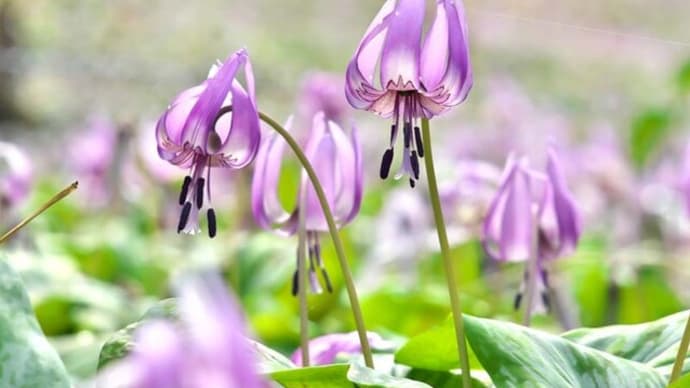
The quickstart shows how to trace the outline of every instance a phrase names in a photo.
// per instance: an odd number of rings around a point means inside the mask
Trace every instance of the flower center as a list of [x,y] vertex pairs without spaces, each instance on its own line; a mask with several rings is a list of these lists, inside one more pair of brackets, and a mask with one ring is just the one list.
[[[322,292],[321,284],[320,284],[317,273],[317,268],[320,273],[327,290],[331,294],[333,291],[332,284],[322,259],[318,232],[312,231],[307,231],[308,265],[308,278],[311,291],[317,294]],[[299,289],[299,268],[297,268],[293,276],[292,292],[293,296],[297,296]]]
[[416,91],[397,92],[395,99],[395,107],[393,115],[393,123],[391,127],[390,146],[383,154],[380,171],[380,175],[381,179],[385,179],[389,176],[392,163],[394,156],[394,147],[397,137],[402,122],[403,142],[403,162],[400,170],[396,175],[395,179],[399,179],[406,174],[409,178],[410,187],[415,187],[420,175],[420,169],[419,158],[424,158],[424,150],[419,123],[420,118],[423,117],[422,108],[419,95]]
[[[189,234],[195,234],[199,232],[198,217],[199,219],[199,211],[204,207],[204,199],[208,198],[209,205],[211,197],[210,192],[210,157],[206,156],[196,155],[194,164],[190,175],[186,176],[183,181],[178,202],[181,207],[182,205],[177,231]],[[215,210],[210,206],[207,211],[207,219],[208,233],[210,238],[214,238],[216,234],[217,230]]]

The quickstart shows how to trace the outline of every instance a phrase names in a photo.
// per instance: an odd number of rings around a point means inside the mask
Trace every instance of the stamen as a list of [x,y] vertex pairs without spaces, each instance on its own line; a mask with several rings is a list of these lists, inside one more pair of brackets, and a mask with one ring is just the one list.
[[180,233],[185,227],[188,221],[191,210],[191,204],[190,202],[186,202],[183,207],[179,220],[177,232]]
[[514,310],[519,310],[522,298],[522,293],[520,292],[515,296],[514,303]]
[[179,204],[180,206],[184,205],[192,179],[190,176],[185,176],[179,198]]
[[424,158],[424,149],[421,135],[419,126],[415,126],[414,129],[414,134],[416,146],[416,149],[420,158]]
[[313,293],[318,294],[322,293],[322,289],[319,283],[315,269],[312,266],[309,271],[309,281],[311,289]]
[[332,284],[328,275],[325,269],[326,268],[321,268],[321,273],[323,278],[326,285],[326,287],[329,293],[333,293],[333,289]]
[[333,289],[332,284],[328,275],[322,259],[321,254],[320,246],[317,235],[314,235],[314,242],[315,240],[314,249],[314,255],[318,264],[320,271],[326,285],[326,287],[329,293],[333,293]]
[[411,188],[415,188],[416,184],[416,181],[410,177],[409,182]]
[[414,178],[418,181],[420,174],[420,168],[418,159],[416,151],[412,151],[410,157],[411,166],[414,174]]
[[216,217],[215,212],[213,208],[209,208],[207,212],[208,228],[209,237],[213,239],[216,235],[217,231]]
[[548,313],[549,310],[550,312],[550,301],[549,296],[547,291],[541,293],[541,295],[542,301],[544,306]]
[[393,148],[389,148],[384,152],[381,164],[380,171],[380,175],[381,179],[385,179],[389,176],[391,165],[393,160],[394,154]]
[[196,203],[197,209],[201,209],[203,207],[204,195],[204,189],[205,179],[201,177],[197,179],[196,188]]
[[292,290],[291,292],[293,296],[297,296],[299,288],[298,285],[298,270],[295,270],[292,281]]
[[408,122],[404,124],[403,132],[404,142],[404,147],[406,148],[410,148],[411,142],[412,132],[411,123]]
[[397,124],[392,124],[391,128],[390,139],[390,144],[392,145],[394,142],[396,137],[397,131]]

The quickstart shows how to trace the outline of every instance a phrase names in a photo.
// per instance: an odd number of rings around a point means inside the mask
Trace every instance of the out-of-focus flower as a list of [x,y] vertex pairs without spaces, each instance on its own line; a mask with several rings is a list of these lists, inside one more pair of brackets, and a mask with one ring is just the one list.
[[311,120],[318,112],[322,112],[327,120],[342,123],[346,116],[349,108],[347,102],[342,93],[344,83],[341,76],[333,74],[321,72],[315,72],[307,75],[302,85],[300,96],[299,107],[300,115]]
[[690,143],[686,148],[684,154],[682,163],[681,176],[679,184],[679,188],[682,194],[688,216],[690,216]]
[[[546,290],[548,286],[545,262],[573,253],[580,236],[580,226],[579,215],[571,194],[566,185],[555,150],[552,147],[549,151],[545,175],[530,169],[526,159],[509,158],[500,188],[489,209],[484,225],[483,243],[487,252],[493,259],[501,261],[526,261],[532,259],[536,260],[539,278],[534,280],[538,284],[537,289]],[[525,277],[526,281],[532,281],[526,272]],[[521,294],[515,301],[518,306]]]
[[[314,366],[319,365],[326,365],[335,363],[341,356],[353,356],[361,353],[361,344],[357,332],[339,333],[326,335],[312,339],[309,343],[309,351],[310,365]],[[385,350],[391,348],[392,344],[384,340],[378,333],[368,332],[367,336],[372,349],[377,350]],[[301,349],[299,348],[291,355],[291,360],[297,365],[303,365]]]
[[15,206],[21,202],[29,194],[32,178],[32,167],[29,158],[16,146],[10,143],[0,141],[0,208],[7,208]]
[[89,119],[86,129],[82,132],[76,135],[71,143],[69,162],[70,169],[76,174],[87,196],[89,205],[104,205],[111,197],[111,192],[114,188],[112,170],[118,150],[118,130],[114,123],[104,116],[95,116]]
[[211,387],[226,388],[248,387],[253,388],[268,387],[267,383],[258,373],[256,354],[246,336],[247,332],[245,321],[235,299],[228,293],[219,276],[202,276],[188,279],[179,290],[179,312],[181,321],[179,325],[164,321],[155,321],[144,324],[135,334],[135,345],[130,355],[122,361],[106,370],[97,380],[97,386],[105,388],[111,387],[128,388],[203,388]]
[[[246,166],[254,160],[260,144],[260,130],[258,113],[255,100],[254,79],[248,54],[244,49],[229,56],[225,62],[212,68],[208,79],[202,84],[186,90],[180,93],[160,118],[157,124],[156,133],[159,156],[174,165],[191,171],[189,176],[185,177],[179,199],[181,212],[177,231],[194,234],[199,231],[198,214],[204,205],[204,200],[208,201],[207,219],[209,236],[214,237],[216,233],[216,216],[211,204],[210,181],[211,169],[215,167],[238,169]],[[240,69],[244,69],[245,87],[236,78]],[[232,112],[221,109],[232,104]]]
[[380,172],[382,180],[388,177],[394,154],[394,145],[402,123],[404,143],[403,165],[396,178],[408,175],[412,187],[419,178],[419,157],[423,157],[424,149],[419,128],[419,119],[435,117],[465,100],[472,86],[472,69],[470,63],[467,28],[462,0],[438,0],[436,17],[422,44],[422,37],[425,14],[425,0],[388,0],[371,23],[347,68],[345,90],[347,99],[353,107],[374,112],[384,117],[393,117],[390,145],[383,156]]
[[[286,144],[284,140],[275,135],[264,142],[258,153],[252,185],[252,210],[257,223],[266,230],[273,230],[284,235],[291,235],[298,231],[300,212],[303,212],[308,247],[310,284],[314,292],[321,292],[315,269],[317,265],[320,269],[327,287],[330,292],[331,286],[322,263],[320,250],[319,233],[328,230],[326,220],[315,192],[306,174],[302,174],[301,183],[297,196],[298,204],[290,213],[285,210],[278,199],[277,192],[284,150]],[[323,113],[319,113],[313,118],[313,122],[305,150],[305,155],[313,166],[324,191],[336,223],[340,227],[350,222],[359,211],[362,198],[363,184],[361,148],[355,128],[349,137],[335,122],[325,120]],[[290,119],[285,128],[291,128]],[[293,294],[297,291],[295,282],[293,288]]]

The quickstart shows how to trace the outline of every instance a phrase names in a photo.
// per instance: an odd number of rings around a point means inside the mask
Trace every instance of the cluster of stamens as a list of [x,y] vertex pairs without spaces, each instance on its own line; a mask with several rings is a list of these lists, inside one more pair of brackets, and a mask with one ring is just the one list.
[[385,179],[389,176],[392,163],[394,156],[394,145],[398,135],[400,121],[402,118],[403,146],[404,144],[403,158],[403,162],[401,170],[395,177],[397,179],[401,178],[405,173],[409,175],[409,182],[411,187],[414,188],[420,176],[420,169],[419,158],[424,158],[424,149],[418,119],[421,116],[418,113],[418,97],[416,93],[408,92],[400,92],[396,97],[396,107],[394,111],[394,123],[391,127],[390,146],[383,154],[380,170],[380,175],[381,179]]
[[[317,271],[320,272],[327,290],[331,294],[333,291],[332,285],[321,256],[321,251],[318,233],[319,232],[309,231],[307,233],[308,269],[308,278],[311,291],[317,294],[323,292],[321,285],[318,278]],[[293,275],[292,293],[295,297],[299,291],[299,267]]]
[[[206,165],[196,165],[194,174],[185,177],[182,186],[179,198],[179,205],[182,207],[176,232],[180,233],[184,231],[192,234],[198,232],[198,212],[204,207],[204,199],[207,193],[210,203],[210,189],[209,181],[202,176]],[[207,219],[208,233],[210,238],[214,238],[217,232],[216,217],[214,209],[209,207],[207,211]]]

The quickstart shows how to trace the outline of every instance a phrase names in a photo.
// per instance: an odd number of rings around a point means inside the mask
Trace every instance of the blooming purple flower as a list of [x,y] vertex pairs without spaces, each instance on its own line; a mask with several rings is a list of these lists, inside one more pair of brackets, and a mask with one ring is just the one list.
[[[545,175],[530,169],[526,159],[509,158],[498,192],[491,204],[484,223],[483,243],[486,251],[494,259],[500,261],[526,261],[532,258],[536,258],[540,279],[534,279],[543,285],[537,289],[548,289],[547,275],[543,264],[547,261],[573,253],[580,236],[579,214],[571,194],[566,185],[555,150],[551,147],[548,152],[548,158]],[[519,306],[520,294],[515,304]]]
[[[159,156],[174,165],[190,170],[189,176],[185,177],[179,199],[182,208],[177,231],[192,234],[199,232],[198,213],[203,208],[205,199],[208,201],[207,219],[209,236],[214,237],[216,233],[216,216],[211,204],[210,183],[212,167],[239,169],[246,166],[254,160],[260,144],[260,130],[258,114],[255,100],[254,79],[248,54],[244,49],[229,56],[225,62],[212,68],[208,79],[202,84],[186,90],[180,93],[160,118],[157,124],[156,132]],[[245,87],[236,78],[240,69],[244,69]],[[221,109],[232,104],[232,113],[228,118],[227,111]]]
[[205,276],[188,279],[179,290],[179,312],[181,321],[179,325],[160,320],[146,323],[135,332],[135,347],[127,358],[105,371],[98,379],[99,387],[156,388],[200,388],[213,387],[226,388],[249,387],[256,388],[269,386],[259,374],[256,355],[246,336],[247,331],[245,321],[235,300],[228,292],[219,276]]
[[306,117],[310,120],[319,112],[323,112],[326,120],[337,122],[343,122],[347,114],[348,108],[347,100],[343,96],[342,92],[344,85],[342,78],[334,74],[319,72],[315,72],[307,75],[303,82],[300,94],[299,109],[302,117]]
[[394,120],[391,129],[390,146],[383,155],[380,173],[382,180],[388,177],[394,154],[394,145],[402,122],[404,145],[403,165],[396,178],[408,175],[412,187],[419,178],[419,158],[425,155],[419,128],[419,119],[433,117],[464,101],[472,87],[472,71],[470,63],[467,28],[462,0],[438,0],[436,17],[422,44],[422,37],[425,14],[425,0],[388,0],[376,16],[366,32],[347,68],[345,94],[353,108],[371,111]]
[[[252,184],[252,210],[257,223],[266,230],[273,230],[284,235],[292,235],[298,230],[300,211],[303,214],[308,246],[310,283],[313,291],[321,292],[315,269],[317,265],[320,269],[328,290],[331,291],[331,285],[322,263],[319,239],[319,233],[329,230],[315,191],[306,174],[302,174],[301,183],[297,196],[298,204],[291,212],[285,211],[277,196],[278,183],[286,142],[277,136],[273,136],[263,143],[258,153]],[[363,186],[363,176],[361,154],[361,147],[354,127],[349,138],[335,122],[326,120],[323,113],[318,113],[314,118],[305,149],[305,155],[313,166],[324,191],[336,223],[340,227],[350,222],[357,214],[361,205]],[[285,126],[290,129],[292,119]],[[297,291],[294,280],[293,293]]]
[[16,146],[10,143],[0,141],[0,209],[15,206],[25,198],[28,194],[31,186],[32,176],[32,167],[29,158]]
[[118,130],[115,124],[105,116],[93,116],[88,121],[85,130],[77,135],[71,143],[69,150],[69,167],[76,173],[87,197],[89,205],[101,206],[109,201],[113,187],[113,166],[118,149]]
[[[309,365],[315,366],[320,365],[326,365],[335,363],[341,355],[351,356],[361,353],[361,344],[357,332],[339,333],[326,335],[312,339],[309,343],[310,354],[309,355],[310,361]],[[392,344],[384,339],[376,333],[368,332],[367,337],[373,350],[385,350],[391,348]],[[291,355],[291,360],[297,365],[303,365],[302,354],[299,348]]]

